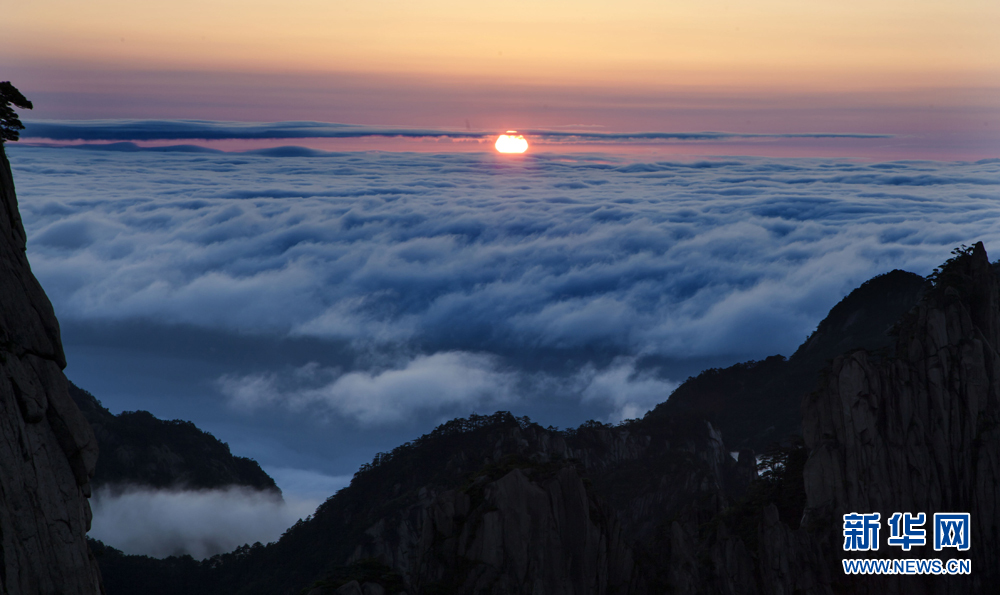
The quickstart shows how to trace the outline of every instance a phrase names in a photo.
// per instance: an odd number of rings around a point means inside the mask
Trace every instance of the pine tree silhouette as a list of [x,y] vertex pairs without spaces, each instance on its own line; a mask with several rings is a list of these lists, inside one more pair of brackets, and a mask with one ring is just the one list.
[[2,81],[0,85],[0,144],[9,141],[18,141],[19,133],[24,127],[12,106],[24,109],[33,109],[32,103],[23,96],[20,91],[8,81]]

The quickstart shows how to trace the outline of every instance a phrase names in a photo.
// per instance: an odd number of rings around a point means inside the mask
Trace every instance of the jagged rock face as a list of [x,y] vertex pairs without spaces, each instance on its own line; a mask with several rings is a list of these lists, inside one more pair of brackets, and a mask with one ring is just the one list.
[[[1000,281],[981,243],[947,264],[921,301],[896,324],[896,344],[888,349],[853,351],[835,358],[815,391],[803,403],[803,427],[809,456],[803,473],[807,502],[800,529],[798,519],[779,519],[777,508],[768,504],[758,527],[754,549],[733,534],[724,519],[713,535],[701,535],[680,524],[675,524],[670,563],[672,584],[678,591],[735,594],[793,593],[946,594],[1000,592],[1000,570],[997,566],[1000,446]],[[886,545],[888,529],[883,525],[880,551],[861,554],[843,552],[843,516],[851,512],[881,512],[883,521],[896,512],[927,513],[929,521],[935,512],[970,512],[972,545],[970,552],[933,551],[931,522],[926,525],[929,545],[906,552]],[[840,560],[859,557],[896,558],[973,558],[972,576],[846,576]],[[843,330],[833,330],[834,345]]]
[[[454,568],[474,568],[459,581],[451,581],[459,593],[656,593],[660,584],[684,585],[685,559],[672,555],[683,550],[671,538],[684,539],[728,505],[730,495],[741,493],[756,469],[733,462],[716,431],[704,421],[683,418],[668,426],[596,427],[582,428],[567,439],[533,427],[514,429],[498,441],[493,460],[502,461],[505,453],[528,455],[541,466],[573,462],[552,473],[518,468],[489,483],[482,475],[463,491],[442,493],[421,509],[417,525],[379,523],[367,532],[372,544],[356,550],[353,559],[373,556],[420,580],[447,583]],[[412,565],[383,545],[408,534],[421,537],[420,545],[406,548],[421,563]],[[580,474],[587,476],[590,487],[585,486]],[[477,506],[475,494],[483,494]]]
[[917,304],[923,292],[925,279],[913,273],[896,270],[870,279],[841,300],[789,359],[776,355],[754,362],[745,362],[723,369],[710,369],[684,382],[673,394],[650,413],[653,417],[674,415],[678,410],[708,420],[721,431],[728,445],[734,449],[749,447],[761,452],[772,443],[784,441],[790,434],[802,434],[800,404],[804,396],[817,388],[820,371],[835,357],[849,350],[864,349],[874,351],[892,347],[893,339],[886,333],[898,319]]
[[[728,505],[730,492],[743,490],[755,468],[735,462],[723,446],[720,436],[704,420],[686,420],[646,427],[615,427],[593,424],[565,434],[530,424],[519,426],[508,413],[506,422],[499,413],[492,426],[428,441],[359,473],[352,485],[322,506],[313,520],[292,528],[276,546],[275,557],[284,549],[301,551],[301,543],[329,553],[319,563],[349,565],[374,560],[398,573],[408,594],[452,593],[658,593],[672,563],[670,543],[662,543],[673,522],[693,532]],[[316,593],[333,593],[345,583],[329,578]],[[435,459],[432,451],[445,455],[433,464],[445,471],[440,475],[427,463]],[[421,466],[421,471],[407,479],[410,466]],[[276,585],[270,592],[291,592],[289,588]],[[350,547],[339,558],[340,542]],[[300,568],[309,562],[299,555]]]
[[574,467],[565,467],[544,478],[532,478],[518,468],[470,493],[450,490],[435,494],[423,491],[421,502],[391,519],[382,519],[367,531],[367,543],[358,547],[348,563],[374,557],[402,573],[417,592],[436,592],[434,588],[447,587],[461,593],[503,594],[518,593],[589,594],[613,592],[639,592],[634,587],[635,566],[629,544],[610,510],[594,501]]
[[792,363],[812,360],[818,371],[830,360],[849,351],[860,349],[873,351],[890,346],[893,342],[887,331],[918,303],[924,292],[926,281],[920,275],[896,269],[868,280],[835,305],[810,336],[789,359]]
[[[805,470],[807,523],[830,528],[821,535],[833,563],[845,557],[842,551],[841,515],[851,512],[880,512],[884,520],[895,512],[927,513],[928,546],[912,550],[905,557],[973,558],[973,574],[969,577],[931,577],[924,580],[886,577],[867,577],[841,581],[857,592],[884,593],[953,593],[996,592],[1000,583],[997,561],[997,529],[1000,492],[1000,284],[981,243],[946,266],[924,300],[899,323],[895,358],[879,358],[861,350],[835,359],[823,389],[807,398],[803,405],[805,440],[812,452]],[[930,544],[931,518],[934,512],[971,512],[972,550],[935,552]],[[902,556],[898,548],[882,548],[877,557]]]
[[0,342],[0,529],[0,581],[6,594],[94,594],[101,591],[99,573],[89,554],[85,538],[91,520],[88,498],[97,456],[97,444],[89,425],[68,394],[67,381],[61,370],[65,365],[58,325],[49,301],[31,272],[25,253],[25,234],[20,219],[9,162],[0,145]]

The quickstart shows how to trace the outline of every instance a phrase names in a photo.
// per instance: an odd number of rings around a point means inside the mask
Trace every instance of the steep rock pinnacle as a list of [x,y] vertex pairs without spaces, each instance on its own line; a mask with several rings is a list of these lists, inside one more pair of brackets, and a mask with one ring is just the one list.
[[68,394],[68,384],[62,370],[65,365],[58,324],[51,305],[31,271],[25,253],[26,236],[19,215],[10,166],[0,144],[0,428],[0,582],[4,593],[14,595],[52,594],[91,595],[102,591],[99,571],[89,553],[85,537],[92,518],[88,499],[97,457],[97,444],[90,426]]

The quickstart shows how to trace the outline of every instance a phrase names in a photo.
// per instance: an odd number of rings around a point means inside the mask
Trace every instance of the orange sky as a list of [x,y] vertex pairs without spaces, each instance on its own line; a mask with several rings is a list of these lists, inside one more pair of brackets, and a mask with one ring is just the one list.
[[72,59],[106,66],[201,70],[398,73],[577,84],[616,83],[641,86],[720,85],[820,88],[999,84],[1000,75],[1000,3],[993,0],[928,1],[924,0],[753,1],[707,0],[696,2],[672,0],[513,0],[473,2],[453,0],[370,0],[363,2],[316,0],[176,0],[169,2],[34,0],[7,5],[0,48],[4,55],[48,61]]
[[265,121],[305,119],[354,123],[519,128],[582,124],[633,130],[940,132],[969,135],[991,155],[1000,140],[1000,2],[993,0],[928,1],[924,0],[700,0],[530,0],[367,0],[363,2],[320,0],[180,0],[151,2],[130,0],[33,0],[8,3],[0,29],[0,80],[11,79],[37,104],[31,118],[182,117]]

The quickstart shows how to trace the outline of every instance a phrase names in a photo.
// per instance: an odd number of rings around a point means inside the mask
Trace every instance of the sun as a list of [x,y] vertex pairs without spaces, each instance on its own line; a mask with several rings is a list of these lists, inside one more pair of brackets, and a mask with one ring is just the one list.
[[513,130],[508,130],[506,133],[499,136],[496,141],[495,146],[498,152],[503,153],[524,153],[528,148],[528,144],[524,137]]

